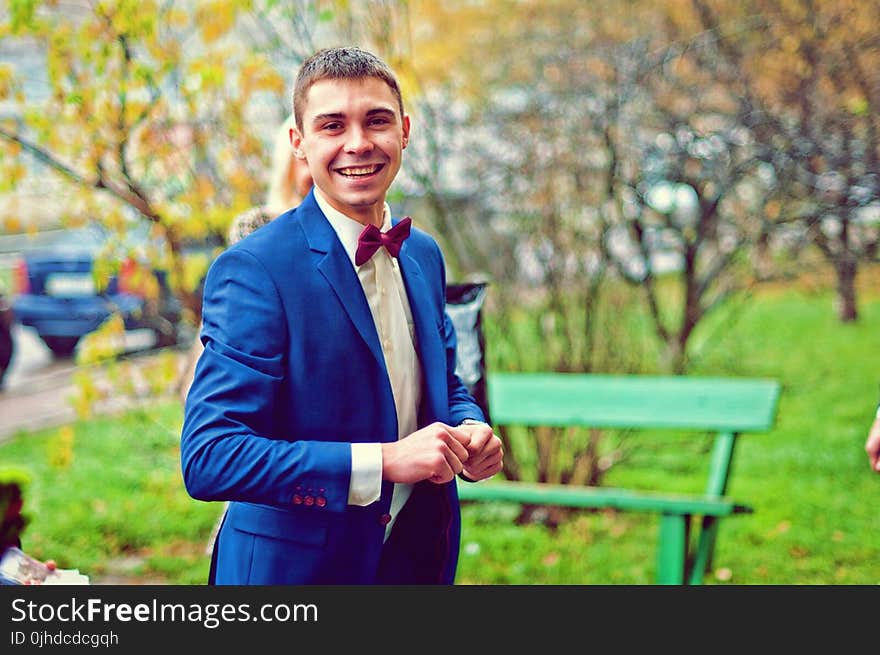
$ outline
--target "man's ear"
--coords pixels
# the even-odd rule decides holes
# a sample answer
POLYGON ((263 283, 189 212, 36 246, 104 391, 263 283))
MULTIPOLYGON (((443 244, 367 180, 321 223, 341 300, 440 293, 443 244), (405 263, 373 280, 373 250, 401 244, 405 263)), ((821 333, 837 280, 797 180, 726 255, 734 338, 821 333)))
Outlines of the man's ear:
POLYGON ((407 147, 409 139, 411 126, 409 114, 404 114, 402 120, 402 130, 403 134, 402 143, 402 148, 404 149, 407 147))
POLYGON ((298 159, 305 160, 305 154, 301 148, 301 144, 303 139, 302 135, 298 129, 292 126, 289 131, 289 137, 294 154, 298 159))

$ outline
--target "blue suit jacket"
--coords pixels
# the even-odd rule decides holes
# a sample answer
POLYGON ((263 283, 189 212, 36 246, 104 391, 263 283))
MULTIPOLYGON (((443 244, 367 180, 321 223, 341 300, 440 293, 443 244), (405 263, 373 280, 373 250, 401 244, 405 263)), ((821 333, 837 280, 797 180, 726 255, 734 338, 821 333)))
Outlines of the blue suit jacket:
MULTIPOLYGON (((442 485, 420 482, 398 518, 382 558, 383 576, 377 579, 392 485, 383 481, 381 499, 365 507, 347 505, 351 467, 350 442, 389 442, 397 439, 397 421, 390 383, 369 306, 347 253, 311 194, 300 204, 219 255, 206 277, 203 303, 202 354, 187 398, 181 443, 181 462, 185 486, 194 499, 231 502, 215 545, 212 580, 219 584, 359 584, 380 581, 403 583, 453 583, 458 554, 460 522, 455 481, 442 485)), ((412 311, 422 372, 422 402, 419 412, 419 427, 438 421, 455 426, 468 417, 482 419, 482 413, 455 373, 455 334, 445 310, 445 271, 441 251, 433 238, 414 228, 398 256, 412 311)))

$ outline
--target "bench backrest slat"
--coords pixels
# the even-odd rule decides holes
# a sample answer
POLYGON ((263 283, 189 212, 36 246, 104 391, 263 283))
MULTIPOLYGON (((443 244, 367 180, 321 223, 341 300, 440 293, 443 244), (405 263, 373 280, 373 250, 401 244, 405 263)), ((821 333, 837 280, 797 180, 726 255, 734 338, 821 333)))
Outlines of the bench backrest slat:
POLYGON ((687 376, 608 375, 567 373, 493 373, 488 376, 489 402, 493 423, 504 425, 617 427, 622 428, 674 428, 736 433, 740 432, 769 430, 773 423, 780 386, 775 380, 718 378, 687 376))

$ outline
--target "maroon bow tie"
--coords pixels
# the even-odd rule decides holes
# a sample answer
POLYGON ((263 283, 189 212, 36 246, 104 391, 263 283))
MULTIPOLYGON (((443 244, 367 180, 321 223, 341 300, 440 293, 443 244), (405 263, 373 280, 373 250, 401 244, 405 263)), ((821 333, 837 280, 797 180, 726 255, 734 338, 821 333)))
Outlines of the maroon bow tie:
POLYGON ((384 246, 391 256, 398 257, 403 242, 409 237, 412 221, 410 217, 406 217, 383 234, 376 226, 371 224, 365 227, 359 236, 355 259, 355 264, 359 266, 367 262, 380 247, 384 246))

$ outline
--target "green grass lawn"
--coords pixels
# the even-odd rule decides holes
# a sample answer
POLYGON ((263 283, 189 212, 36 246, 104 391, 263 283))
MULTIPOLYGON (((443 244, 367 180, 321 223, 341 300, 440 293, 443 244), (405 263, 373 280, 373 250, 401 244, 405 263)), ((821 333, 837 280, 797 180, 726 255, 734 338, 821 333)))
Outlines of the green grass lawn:
POLYGON ((195 502, 184 491, 178 454, 181 409, 172 401, 115 417, 103 417, 81 422, 66 428, 21 435, 0 447, 0 462, 26 469, 31 475, 24 509, 30 520, 21 538, 26 551, 41 559, 54 558, 62 568, 78 568, 95 582, 147 582, 185 584, 204 582, 209 565, 204 552, 206 540, 222 505, 195 502))
MULTIPOLYGON (((705 580, 711 584, 880 584, 880 476, 870 472, 863 446, 878 395, 880 348, 880 296, 869 288, 861 294, 861 320, 853 326, 836 322, 830 292, 809 287, 770 289, 758 293, 727 332, 707 324, 706 332, 719 336, 698 344, 692 374, 771 377, 783 383, 777 423, 771 432, 741 437, 729 491, 731 496, 753 506, 756 512, 724 520, 721 526, 713 571, 705 580)), ((25 550, 42 559, 55 558, 62 567, 78 568, 95 582, 202 583, 209 564, 203 549, 222 506, 190 500, 182 486, 177 450, 182 410, 171 400, 124 416, 80 422, 68 428, 21 435, 0 446, 0 462, 27 469, 33 478, 24 505, 32 520, 23 537, 25 550)), ((654 582, 657 517, 650 515, 605 512, 576 514, 558 528, 513 523, 519 508, 501 503, 465 506, 458 582, 462 584, 650 584, 654 582)), ((661 449, 651 449, 611 469, 605 484, 630 487, 699 490, 704 460, 691 452, 682 463, 661 449)))

